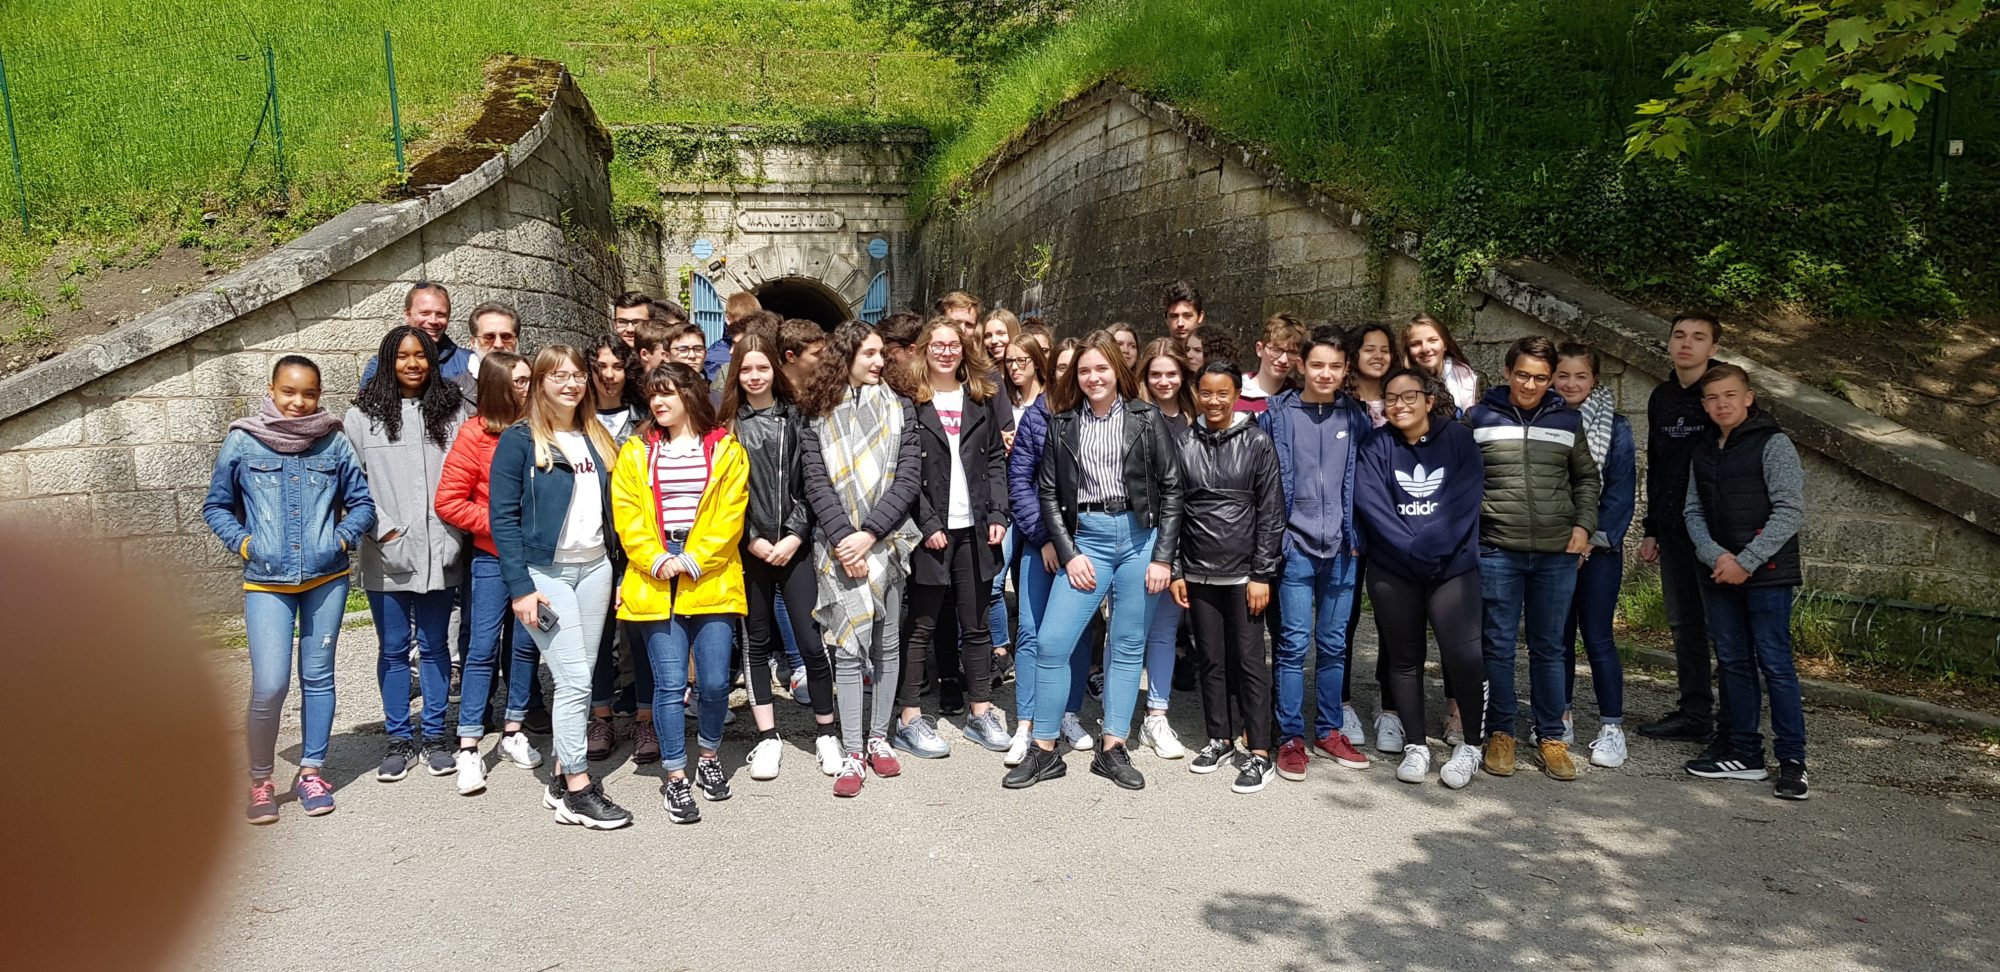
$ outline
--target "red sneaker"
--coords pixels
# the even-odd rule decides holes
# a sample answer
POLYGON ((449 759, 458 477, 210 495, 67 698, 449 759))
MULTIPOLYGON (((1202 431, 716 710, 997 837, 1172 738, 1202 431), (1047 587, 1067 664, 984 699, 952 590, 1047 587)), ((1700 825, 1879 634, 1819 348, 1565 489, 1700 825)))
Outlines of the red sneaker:
POLYGON ((1301 738, 1295 737, 1284 742, 1277 753, 1277 773, 1287 780, 1300 781, 1305 779, 1309 761, 1306 746, 1301 738))
POLYGON ((868 742, 866 757, 868 767, 879 777, 887 778, 899 775, 901 767, 899 761, 886 740, 880 737, 873 737, 868 742))
POLYGON ((849 798, 857 796, 862 789, 865 773, 861 753, 848 753, 843 760, 834 784, 834 793, 836 797, 849 798))
POLYGON ((1338 730, 1331 732, 1317 740, 1315 747, 1323 756, 1333 759, 1341 766, 1356 769, 1367 769, 1371 763, 1370 758, 1358 750, 1338 730))

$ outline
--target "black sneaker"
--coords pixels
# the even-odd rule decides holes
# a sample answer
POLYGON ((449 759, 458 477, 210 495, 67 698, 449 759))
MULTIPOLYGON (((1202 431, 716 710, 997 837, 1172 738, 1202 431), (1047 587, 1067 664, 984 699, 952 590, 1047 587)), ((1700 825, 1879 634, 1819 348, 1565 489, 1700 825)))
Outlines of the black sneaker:
POLYGON ((1087 693, 1090 700, 1101 702, 1105 687, 1105 674, 1101 670, 1090 673, 1087 679, 1087 693))
POLYGON ((1030 745, 1025 759, 1007 772, 1003 778, 1003 787, 1011 789, 1025 788, 1046 780, 1066 776, 1066 765, 1058 749, 1043 749, 1039 746, 1030 745))
POLYGON ((444 776, 453 775, 456 771, 456 746, 442 737, 426 737, 420 745, 420 754, 429 776, 444 776))
POLYGON ((559 772, 551 773, 551 779, 543 794, 543 804, 546 809, 560 812, 567 790, 564 773, 559 772))
POLYGON ((695 784, 701 791, 704 798, 710 801, 721 801, 729 799, 731 794, 726 776, 718 759, 703 757, 698 760, 694 774, 695 784))
POLYGON ((1110 747, 1100 747, 1093 757, 1090 769, 1090 773, 1109 779, 1122 788, 1133 790, 1143 789, 1145 784, 1143 775, 1132 766, 1130 755, 1126 747, 1121 745, 1110 747))
POLYGON ((689 780, 684 777, 669 777, 666 782, 663 805, 670 819, 677 824, 689 824, 697 822, 701 819, 700 811, 694 798, 689 780))
POLYGON ((605 795, 600 781, 593 780, 585 789, 566 792, 562 805, 556 812, 556 819, 561 823, 579 825, 589 829, 609 830, 623 827, 631 823, 632 815, 605 795))
POLYGON ((547 708, 542 707, 529 710, 522 722, 523 728, 530 733, 546 736, 552 734, 552 714, 547 708))
POLYGON ((1724 779, 1758 781, 1768 779, 1768 774, 1762 754, 1740 754, 1730 753, 1717 758, 1698 758, 1685 763, 1685 769, 1689 774, 1708 779, 1724 779))
POLYGON ((1802 801, 1809 798, 1807 768, 1804 762, 1781 761, 1778 781, 1774 784, 1774 795, 1781 799, 1802 801))
POLYGON ((1262 790, 1265 786, 1276 774, 1275 762, 1269 756, 1252 754, 1243 761, 1238 777, 1231 786, 1234 793, 1254 793, 1262 790))
POLYGON ((946 716, 960 715, 966 713, 966 702, 962 684, 958 677, 940 679, 940 699, 939 714, 946 716))
POLYGON ((376 779, 381 782, 391 782, 403 780, 408 772, 417 763, 417 752, 411 740, 394 736, 390 741, 377 773, 376 779))
POLYGON ((1229 740, 1211 739, 1203 748, 1196 753, 1189 767, 1191 772, 1197 774, 1206 774, 1213 773, 1232 757, 1235 748, 1229 740))
POLYGON ((1677 710, 1658 721, 1642 725, 1638 729, 1639 734, 1649 738, 1678 741, 1709 742, 1715 726, 1708 720, 1696 718, 1677 710))

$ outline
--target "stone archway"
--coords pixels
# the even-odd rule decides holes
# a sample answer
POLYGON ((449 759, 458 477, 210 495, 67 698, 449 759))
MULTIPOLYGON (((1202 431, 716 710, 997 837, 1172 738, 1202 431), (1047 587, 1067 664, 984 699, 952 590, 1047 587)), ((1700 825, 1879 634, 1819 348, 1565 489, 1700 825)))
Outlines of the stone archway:
POLYGON ((764 309, 788 319, 797 318, 811 320, 828 330, 854 316, 851 305, 836 292, 815 278, 799 276, 779 278, 765 282, 752 290, 764 309))
POLYGON ((777 313, 814 320, 829 328, 851 317, 867 295, 868 275, 846 256, 822 245, 773 243, 752 251, 730 263, 725 275, 739 289, 749 291, 763 300, 768 293, 772 302, 766 306, 777 313))

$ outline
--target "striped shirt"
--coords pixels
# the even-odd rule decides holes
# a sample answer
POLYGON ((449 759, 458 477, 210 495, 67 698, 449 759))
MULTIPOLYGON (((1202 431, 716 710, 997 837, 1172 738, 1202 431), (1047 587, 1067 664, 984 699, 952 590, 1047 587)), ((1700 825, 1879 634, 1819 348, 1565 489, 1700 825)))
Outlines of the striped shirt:
MULTIPOLYGON (((701 442, 662 441, 653 451, 652 478, 662 531, 688 530, 692 528, 709 478, 709 469, 701 442)), ((690 576, 699 577, 699 569, 691 557, 683 552, 680 556, 684 568, 690 576)))
POLYGON ((1079 442, 1080 473, 1077 500, 1081 503, 1103 503, 1126 498, 1123 478, 1125 439, 1124 429, 1127 411, 1121 396, 1115 399, 1111 410, 1101 418, 1087 402, 1081 410, 1079 442))

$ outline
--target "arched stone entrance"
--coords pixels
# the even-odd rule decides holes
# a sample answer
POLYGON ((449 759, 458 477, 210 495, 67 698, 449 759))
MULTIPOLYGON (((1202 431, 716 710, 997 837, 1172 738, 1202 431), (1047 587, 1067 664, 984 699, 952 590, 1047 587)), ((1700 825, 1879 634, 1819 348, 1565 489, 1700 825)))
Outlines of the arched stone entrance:
POLYGON ((751 289, 763 308, 788 319, 799 318, 811 320, 829 330, 854 315, 848 302, 839 294, 817 279, 800 276, 786 276, 764 282, 751 289))

